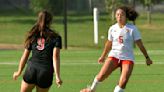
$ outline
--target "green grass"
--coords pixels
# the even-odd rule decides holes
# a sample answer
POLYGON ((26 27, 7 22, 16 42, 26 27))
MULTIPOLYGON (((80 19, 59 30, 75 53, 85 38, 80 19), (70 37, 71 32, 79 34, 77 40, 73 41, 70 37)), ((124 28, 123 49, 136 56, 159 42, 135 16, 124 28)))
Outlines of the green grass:
MULTIPOLYGON (((99 36, 105 36, 105 39, 99 39, 99 44, 94 46, 93 39, 93 23, 92 16, 68 16, 68 50, 61 50, 61 75, 64 82, 62 87, 58 89, 54 84, 49 92, 79 92, 80 89, 85 87, 91 83, 94 77, 98 72, 101 68, 102 65, 97 64, 97 60, 101 53, 104 43, 107 38, 107 33, 108 29, 111 24, 110 20, 109 20, 107 15, 102 15, 99 19, 99 36)), ((146 47, 150 56, 155 64, 149 67, 143 64, 136 64, 132 75, 126 89, 127 92, 163 92, 164 90, 164 74, 163 70, 164 64, 156 64, 164 61, 164 56, 164 47, 163 49, 164 43, 163 44, 164 36, 164 26, 161 24, 164 24, 164 18, 163 14, 153 14, 152 23, 151 25, 146 24, 146 16, 142 13, 136 22, 136 24, 141 33, 145 47, 146 47)), ((37 16, 27 16, 23 15, 19 16, 6 16, 0 15, 0 44, 21 44, 23 43, 26 32, 29 31, 32 26, 35 22, 37 16)), ((22 49, 20 50, 0 50, 0 92, 19 92, 20 85, 22 78, 21 76, 17 81, 12 81, 12 76, 13 72, 17 70, 19 60, 23 51, 22 49), (11 65, 5 64, 2 63, 11 63, 11 65)), ((112 92, 119 78, 120 71, 118 69, 107 79, 97 88, 97 92, 112 92)), ((62 20, 62 16, 54 16, 54 23, 51 28, 55 29, 63 38, 63 44, 64 42, 64 29, 62 20)), ((136 48, 134 49, 137 63, 144 63, 144 58, 141 52, 136 48)))
MULTIPOLYGON (((89 49, 86 49, 82 50, 61 50, 61 76, 64 82, 61 88, 58 89, 54 83, 52 86, 50 92, 55 92, 53 91, 60 92, 79 92, 79 90, 90 85, 94 77, 98 72, 101 68, 102 65, 97 64, 97 60, 100 55, 102 50, 89 49)), ((164 64, 157 64, 158 62, 162 62, 164 59, 163 54, 164 56, 164 50, 150 50, 148 51, 153 60, 155 64, 149 67, 144 64, 136 64, 132 75, 126 89, 127 92, 152 92, 156 91, 159 92, 163 92, 164 90, 163 86, 164 84, 164 74, 163 70, 164 64)), ((21 56, 22 52, 22 50, 2 50, 0 53, 0 59, 1 57, 0 63, 14 63, 10 65, 4 64, 0 64, 0 86, 1 92, 18 92, 21 84, 22 77, 19 77, 17 81, 12 80, 12 76, 13 72, 17 70, 18 65, 17 65, 21 56)), ((98 86, 97 91, 98 92, 114 92, 111 90, 113 90, 119 78, 120 73, 120 69, 117 69, 117 70, 113 72, 111 76, 98 86)), ((142 54, 136 49, 135 48, 136 63, 143 63, 146 61, 145 60, 142 54)))
MULTIPOLYGON (((111 24, 111 22, 108 15, 100 15, 99 20, 99 43, 98 45, 94 45, 93 40, 93 20, 92 16, 87 16, 89 15, 83 16, 68 16, 68 47, 83 47, 88 48, 86 47, 92 48, 99 47, 97 48, 102 48, 104 45, 104 43, 107 38, 107 31, 111 24), (105 37, 105 39, 101 39, 101 35, 105 37)), ((12 16, 0 16, 0 28, 1 26, 0 33, 0 43, 15 44, 22 44, 24 41, 25 35, 27 31, 28 32, 35 22, 37 18, 37 16, 24 16, 26 15, 18 16, 14 16, 10 15, 12 16)), ((164 31, 164 26, 162 26, 164 18, 163 14, 153 14, 152 17, 152 24, 150 25, 147 24, 146 15, 142 14, 141 15, 138 19, 137 18, 136 25, 141 33, 142 38, 145 45, 148 49, 163 49, 163 45, 164 34, 163 29, 164 31)), ((64 34, 63 17, 61 16, 54 16, 54 21, 52 27, 54 29, 62 36, 63 40, 63 46, 64 44, 64 34)))

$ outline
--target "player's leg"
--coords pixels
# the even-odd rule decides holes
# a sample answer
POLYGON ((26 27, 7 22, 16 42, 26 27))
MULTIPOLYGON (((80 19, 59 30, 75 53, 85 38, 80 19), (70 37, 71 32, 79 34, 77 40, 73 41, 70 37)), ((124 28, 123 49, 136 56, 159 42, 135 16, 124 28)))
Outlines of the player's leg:
POLYGON ((20 92, 32 92, 32 89, 36 86, 33 84, 29 84, 27 83, 23 80, 22 80, 20 92))
POLYGON ((35 70, 29 63, 24 73, 22 82, 21 87, 20 91, 21 90, 20 92, 32 92, 32 90, 35 86, 35 79, 36 81, 35 76, 35 70))
POLYGON ((107 58, 105 62, 97 76, 95 78, 100 82, 101 82, 107 78, 118 66, 118 59, 117 59, 113 57, 109 58, 107 58))
POLYGON ((105 62, 97 76, 95 78, 90 88, 86 88, 81 90, 80 92, 94 92, 96 88, 96 87, 99 83, 100 82, 101 82, 109 76, 112 72, 113 71, 118 67, 118 59, 114 58, 107 58, 105 62))
POLYGON ((118 85, 115 87, 114 92, 124 92, 124 90, 129 79, 131 75, 133 68, 134 65, 132 61, 128 61, 126 60, 122 62, 122 69, 120 79, 118 85))
POLYGON ((48 92, 50 87, 51 87, 53 80, 53 72, 51 72, 49 68, 46 68, 41 67, 37 68, 38 73, 37 71, 37 79, 36 86, 37 84, 36 89, 36 91, 39 92, 48 92))
POLYGON ((48 92, 50 87, 48 88, 41 88, 37 86, 36 87, 36 92, 48 92))

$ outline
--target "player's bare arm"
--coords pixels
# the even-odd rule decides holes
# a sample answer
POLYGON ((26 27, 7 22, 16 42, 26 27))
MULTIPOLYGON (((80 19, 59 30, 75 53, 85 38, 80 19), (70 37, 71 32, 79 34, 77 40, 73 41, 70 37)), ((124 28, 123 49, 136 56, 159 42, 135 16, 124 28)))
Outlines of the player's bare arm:
POLYGON ((112 41, 107 40, 105 44, 104 50, 103 50, 102 54, 98 60, 98 63, 103 63, 107 54, 109 51, 110 50, 111 50, 112 45, 112 41))
POLYGON ((62 81, 60 77, 60 48, 54 48, 53 53, 53 61, 54 61, 53 65, 54 63, 53 67, 54 65, 54 70, 56 74, 56 83, 58 86, 59 88, 62 83, 62 81))
POLYGON ((13 77, 14 80, 18 79, 16 78, 20 76, 24 68, 30 53, 30 51, 26 49, 25 49, 23 54, 21 58, 19 63, 19 67, 17 72, 14 72, 13 77))
POLYGON ((147 65, 151 65, 153 63, 148 54, 143 44, 141 39, 140 39, 136 41, 136 43, 139 48, 145 57, 146 59, 146 63, 147 65))

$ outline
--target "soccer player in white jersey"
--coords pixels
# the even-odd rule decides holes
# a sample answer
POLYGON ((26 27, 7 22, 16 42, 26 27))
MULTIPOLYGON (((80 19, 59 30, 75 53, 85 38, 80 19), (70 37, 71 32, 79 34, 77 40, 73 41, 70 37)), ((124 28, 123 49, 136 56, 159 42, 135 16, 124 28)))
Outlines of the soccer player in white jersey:
POLYGON ((147 66, 152 64, 152 61, 149 56, 142 42, 140 34, 135 25, 126 22, 129 20, 130 21, 136 21, 134 20, 138 17, 138 13, 132 8, 124 6, 121 6, 116 9, 115 15, 117 23, 111 26, 108 32, 108 40, 106 41, 104 49, 99 59, 98 60, 99 63, 104 63, 104 64, 101 69, 97 76, 95 77, 93 82, 91 86, 89 88, 85 88, 80 91, 81 92, 95 92, 96 88, 96 86, 110 75, 113 71, 119 67, 121 68, 121 72, 119 81, 114 90, 114 92, 124 92, 124 90, 129 79, 133 69, 134 63, 133 44, 135 42, 145 57, 147 66), (108 53, 108 56, 105 60, 105 58, 108 53))

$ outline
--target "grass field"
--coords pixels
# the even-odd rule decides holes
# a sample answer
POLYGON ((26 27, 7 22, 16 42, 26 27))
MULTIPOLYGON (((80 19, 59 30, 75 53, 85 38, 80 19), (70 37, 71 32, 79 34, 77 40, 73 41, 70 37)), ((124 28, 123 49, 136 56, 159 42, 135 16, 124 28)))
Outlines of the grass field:
MULTIPOLYGON (((87 16, 68 16, 68 46, 71 47, 82 47, 89 48, 87 47, 96 48, 94 47, 102 48, 104 44, 103 44, 107 37, 107 35, 108 29, 111 24, 111 22, 108 15, 101 15, 99 18, 99 43, 96 47, 94 44, 93 39, 93 20, 92 16, 85 15, 87 16), (101 39, 101 35, 105 37, 105 39, 101 39)), ((0 16, 0 28, 1 26, 0 33, 0 43, 13 44, 21 44, 23 43, 26 32, 30 30, 30 29, 33 25, 35 23, 36 19, 37 16, 17 16, 19 15, 15 16, 9 15, 11 16, 0 16)), ((155 49, 160 50, 158 49, 163 49, 163 44, 164 34, 163 29, 164 31, 164 26, 162 26, 164 18, 163 14, 158 13, 152 15, 152 24, 150 25, 147 24, 146 15, 142 14, 140 16, 137 20, 136 23, 136 25, 140 31, 143 39, 143 41, 146 45, 147 48, 151 49, 155 49)), ((60 16, 54 16, 54 21, 52 27, 54 29, 63 37, 63 44, 64 42, 64 35, 63 18, 60 16)))
MULTIPOLYGON (((53 91, 60 92, 79 92, 80 89, 86 87, 91 83, 94 77, 98 72, 100 69, 102 65, 97 64, 97 59, 101 53, 101 50, 90 49, 84 50, 62 50, 61 53, 61 74, 63 81, 64 82, 62 87, 61 88, 57 88, 53 83, 53 85, 50 92, 55 92, 53 91)), ((155 92, 153 91, 159 92, 163 92, 164 90, 163 86, 164 84, 164 71, 163 73, 164 61, 163 63, 164 57, 163 58, 164 52, 164 50, 150 50, 149 53, 153 60, 154 60, 154 65, 150 66, 149 67, 145 65, 144 58, 141 53, 137 50, 135 50, 136 62, 136 64, 134 68, 133 74, 127 86, 126 92, 155 92)), ((21 76, 17 81, 12 80, 12 76, 13 72, 17 70, 18 62, 20 57, 22 53, 22 50, 2 50, 0 53, 0 59, 1 57, 0 64, 0 88, 1 92, 18 92, 20 87, 21 80, 21 76)), ((118 80, 120 72, 118 68, 116 71, 97 88, 97 92, 112 92, 112 91, 116 84, 118 80)))
MULTIPOLYGON (((79 92, 80 89, 86 87, 90 84, 95 76, 101 68, 102 65, 97 64, 97 60, 100 55, 102 51, 103 46, 107 36, 107 31, 111 23, 107 15, 104 15, 99 17, 99 36, 104 36, 105 39, 99 39, 99 44, 94 46, 93 39, 93 25, 92 16, 68 16, 68 50, 61 50, 61 76, 63 80, 63 86, 59 89, 53 84, 50 92, 79 92)), ((163 14, 152 14, 152 24, 150 25, 146 24, 146 17, 143 13, 136 22, 136 24, 141 33, 145 47, 147 48, 149 54, 154 62, 153 66, 147 67, 145 64, 145 60, 143 56, 137 48, 134 49, 136 58, 136 64, 134 69, 133 74, 127 86, 126 92, 164 92, 164 71, 163 73, 164 67, 164 30, 164 25, 163 27, 164 22, 164 18, 163 14)), ((37 16, 31 16, 19 15, 11 16, 13 15, 6 16, 0 15, 0 44, 6 44, 11 45, 13 44, 22 45, 24 38, 25 34, 32 26, 35 22, 37 16)), ((19 60, 23 51, 22 49, 16 50, 5 50, 0 48, 0 92, 19 92, 20 85, 21 81, 21 77, 16 81, 12 80, 12 76, 13 72, 17 70, 19 60)), ((119 78, 120 71, 118 69, 107 79, 97 88, 97 92, 112 92, 119 78)), ((63 21, 61 16, 54 16, 54 23, 52 26, 52 28, 56 29, 58 33, 60 33, 63 38, 64 36, 63 21)))

